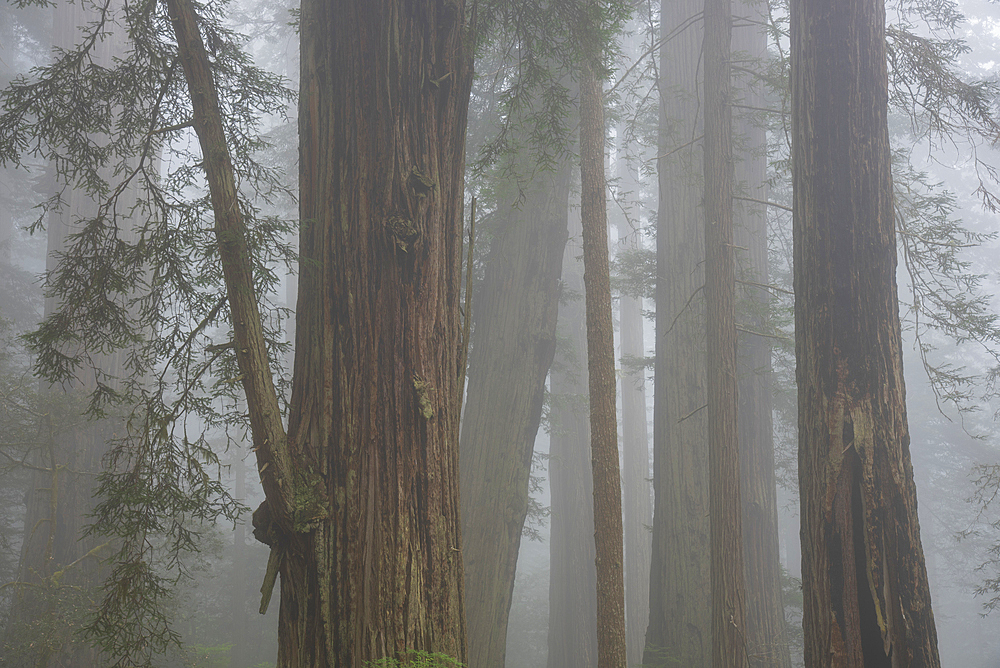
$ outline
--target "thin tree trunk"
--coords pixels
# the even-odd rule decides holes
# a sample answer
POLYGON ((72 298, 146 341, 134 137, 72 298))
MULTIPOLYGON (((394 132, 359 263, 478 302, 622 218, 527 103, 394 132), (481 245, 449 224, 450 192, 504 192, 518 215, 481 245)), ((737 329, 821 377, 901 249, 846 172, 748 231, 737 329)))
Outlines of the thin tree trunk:
POLYGON ((578 221, 570 218, 570 239, 564 255, 563 303, 560 307, 558 333, 562 344, 557 352, 551 374, 551 412, 550 455, 548 465, 551 501, 549 620, 547 668, 594 668, 597 659, 596 578, 590 433, 584 365, 587 355, 587 348, 580 239, 581 229, 578 221))
POLYGON ((711 635, 709 607, 709 515, 706 403, 704 284, 704 226, 700 204, 702 197, 698 75, 702 41, 700 14, 704 3, 694 0, 662 3, 661 30, 664 41, 660 51, 660 125, 658 171, 660 193, 657 228, 656 345, 654 400, 654 504, 650 590, 650 612, 644 663, 651 666, 679 664, 693 668, 706 668, 711 660, 711 635))
MULTIPOLYGON (((748 282, 739 293, 744 303, 742 325, 737 347, 738 357, 739 438, 741 458, 741 486, 743 517, 744 566, 747 591, 747 642, 750 664, 754 668, 790 668, 790 657, 782 597, 772 415, 771 343, 767 336, 770 295, 764 287, 769 281, 766 211, 760 204, 738 201, 734 231, 736 248, 741 249, 743 275, 748 282)), ((735 99, 745 108, 761 109, 765 104, 759 73, 767 58, 762 7, 754 3, 738 0, 734 5, 736 20, 733 31, 733 55, 743 59, 742 68, 750 73, 735 77, 735 99)), ((742 149, 735 163, 735 183, 742 196, 762 202, 768 200, 765 130, 752 111, 742 111, 735 120, 735 135, 742 149)))
POLYGON ((791 5, 793 77, 794 253, 795 320, 799 421, 799 475, 802 529, 805 665, 816 668, 858 666, 939 667, 936 633, 919 531, 906 416, 896 275, 896 251, 887 112, 887 69, 885 43, 885 6, 881 0, 794 0, 791 5))
POLYGON ((594 489, 594 506, 597 580, 598 668, 624 668, 626 663, 621 484, 617 442, 616 383, 607 227, 605 164, 605 131, 602 87, 590 64, 584 64, 581 78, 580 127, 581 159, 581 211, 583 227, 591 435, 594 489))

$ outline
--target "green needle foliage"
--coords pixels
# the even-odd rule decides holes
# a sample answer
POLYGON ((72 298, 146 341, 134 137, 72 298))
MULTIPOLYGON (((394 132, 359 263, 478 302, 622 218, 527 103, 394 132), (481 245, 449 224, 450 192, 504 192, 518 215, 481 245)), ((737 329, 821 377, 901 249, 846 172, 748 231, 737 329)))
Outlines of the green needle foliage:
MULTIPOLYGON (((72 222, 72 232, 44 282, 45 293, 57 306, 26 339, 36 358, 35 372, 53 386, 91 385, 85 413, 92 418, 114 418, 116 426, 99 484, 100 501, 88 530, 107 537, 116 550, 103 601, 84 633, 118 665, 147 665, 177 639, 166 611, 171 586, 185 571, 183 555, 197 550, 201 527, 223 517, 234 521, 243 509, 220 482, 218 456, 208 443, 207 433, 222 431, 239 440, 247 428, 227 324, 229 316, 213 229, 214 223, 191 125, 192 111, 165 7, 152 0, 124 6, 84 0, 97 18, 81 29, 79 45, 54 51, 51 61, 13 79, 0 95, 0 165, 52 170, 54 189, 38 208, 36 230, 67 213, 70 193, 92 199, 94 214, 72 222), (105 39, 125 39, 125 55, 108 67, 95 64, 94 53, 105 39), (112 354, 124 356, 124 373, 114 379, 101 367, 100 358, 112 354)), ((258 295, 272 295, 280 279, 275 269, 295 259, 287 241, 294 225, 261 212, 290 197, 287 178, 262 161, 269 145, 261 133, 261 118, 281 117, 293 96, 285 81, 256 67, 244 50, 246 40, 225 25, 226 2, 200 6, 234 162, 241 185, 241 205, 248 222, 258 295)), ((282 312, 275 303, 267 303, 271 360, 279 358, 282 312)))
POLYGON ((431 653, 415 650, 408 650, 402 654, 402 658, 384 658, 374 662, 365 663, 371 668, 462 668, 463 664, 454 658, 443 653, 431 653))

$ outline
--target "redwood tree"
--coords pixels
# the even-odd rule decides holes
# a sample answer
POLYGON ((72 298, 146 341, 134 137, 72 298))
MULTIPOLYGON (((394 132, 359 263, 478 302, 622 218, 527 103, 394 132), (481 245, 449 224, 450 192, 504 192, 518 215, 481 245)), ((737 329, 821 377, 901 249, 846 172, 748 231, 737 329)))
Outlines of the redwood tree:
POLYGON ((278 666, 353 666, 410 649, 437 651, 465 660, 465 631, 458 503, 458 369, 464 133, 472 69, 461 0, 328 3, 306 0, 301 7, 300 170, 301 265, 298 294, 295 368, 287 437, 283 428, 271 379, 250 270, 246 235, 207 55, 190 0, 167 0, 194 108, 194 123, 203 151, 232 318, 236 353, 249 406, 254 446, 266 500, 254 514, 255 535, 272 547, 265 592, 281 572, 278 666))
POLYGON ((738 294, 738 311, 741 315, 737 346, 739 419, 744 558, 747 595, 747 642, 750 665, 756 667, 791 668, 782 594, 772 414, 772 340, 769 336, 771 296, 766 286, 769 282, 767 218, 763 204, 768 198, 767 167, 765 131, 757 110, 765 107, 764 83, 759 75, 767 59, 766 8, 750 0, 734 1, 733 52, 742 73, 734 75, 734 139, 740 148, 735 163, 734 237, 742 284, 738 294))
POLYGON ((940 666, 935 627, 919 533, 906 415, 896 280, 896 251, 887 112, 887 76, 884 3, 880 0, 794 0, 791 4, 793 82, 794 254, 795 322, 799 420, 799 479, 801 502, 805 662, 810 667, 855 666, 940 666))
POLYGON ((581 211, 583 231, 591 437, 594 491, 593 495, 597 576, 597 614, 598 668, 624 667, 626 662, 623 551, 623 534, 619 456, 617 444, 616 382, 608 248, 604 143, 606 136, 604 120, 602 86, 592 63, 584 63, 581 78, 580 116, 581 172, 581 211))
POLYGON ((742 518, 740 503, 740 463, 738 446, 735 305, 735 266, 733 242, 733 176, 730 48, 731 44, 731 0, 706 0, 704 13, 705 29, 704 53, 705 73, 705 187, 704 212, 706 261, 705 282, 708 376, 709 467, 711 544, 711 598, 713 666, 717 668, 747 667, 745 592, 743 565, 742 518))
MULTIPOLYGON (((470 668, 487 668, 504 665, 508 622, 518 553, 529 502, 529 484, 535 440, 541 418, 546 381, 556 348, 556 325, 564 249, 568 238, 567 221, 572 162, 566 161, 552 169, 537 168, 530 182, 523 184, 523 201, 504 201, 497 216, 501 221, 486 256, 484 281, 473 302, 475 333, 469 364, 469 381, 461 435, 461 478, 463 553, 465 568, 470 668)), ((514 162, 523 168, 528 151, 523 151, 514 162)))
POLYGON ((659 184, 656 242, 657 250, 655 375, 654 394, 654 504, 648 628, 644 664, 669 665, 673 660, 688 666, 708 666, 711 655, 711 634, 709 612, 709 496, 706 404, 707 399, 704 286, 704 220, 700 205, 703 198, 699 77, 702 46, 701 0, 662 3, 660 62, 660 122, 657 165, 659 184))

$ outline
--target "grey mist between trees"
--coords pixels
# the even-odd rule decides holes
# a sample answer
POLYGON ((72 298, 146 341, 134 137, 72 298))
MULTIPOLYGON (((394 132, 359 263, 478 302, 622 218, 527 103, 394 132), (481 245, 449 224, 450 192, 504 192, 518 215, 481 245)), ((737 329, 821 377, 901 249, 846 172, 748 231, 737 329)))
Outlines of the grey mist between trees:
POLYGON ((994 612, 1000 599, 999 303, 997 265, 1000 9, 984 0, 675 0, 346 0, 339 2, 25 0, 0 7, 0 666, 18 667, 309 668, 339 667, 599 668, 986 667, 1000 663, 994 612))

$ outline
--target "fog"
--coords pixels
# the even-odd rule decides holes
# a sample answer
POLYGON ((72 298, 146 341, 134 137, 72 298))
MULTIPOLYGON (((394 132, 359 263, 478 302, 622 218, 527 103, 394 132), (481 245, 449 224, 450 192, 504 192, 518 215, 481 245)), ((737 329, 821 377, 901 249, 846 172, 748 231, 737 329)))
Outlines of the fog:
MULTIPOLYGON (((406 80, 407 44, 391 40, 392 67, 382 70, 361 26, 357 43, 370 50, 371 70, 342 54, 344 71, 326 72, 313 53, 300 64, 299 38, 320 20, 291 4, 239 0, 196 7, 203 55, 215 93, 246 253, 246 285, 259 309, 259 344, 244 344, 222 217, 191 73, 173 4, 59 2, 0 7, 0 337, 0 664, 14 666, 207 666, 337 665, 449 665, 444 654, 477 668, 578 668, 597 665, 603 642, 595 560, 594 459, 591 449, 581 169, 581 63, 603 63, 606 192, 623 521, 623 637, 629 666, 710 665, 712 653, 713 506, 710 385, 705 207, 714 202, 704 168, 711 130, 705 85, 704 2, 613 2, 587 14, 584 1, 427 3, 444 36, 456 11, 473 70, 464 138, 464 177, 439 161, 437 138, 416 150, 404 137, 449 135, 451 95, 462 99, 460 58, 426 47, 419 83, 406 80), (271 382, 283 450, 261 435, 262 414, 246 378, 256 375, 271 382), (404 83, 339 108, 325 85, 362 89, 389 70, 404 83), (329 213, 357 245, 340 247, 307 206, 329 213), (299 125, 338 114, 354 119, 350 131, 299 130, 299 125), (459 370, 455 393, 429 380, 441 368, 459 370), (350 365, 371 352, 377 363, 347 380, 350 365), (273 496, 285 482, 296 500, 285 512, 273 496), (265 359, 264 370, 248 371, 249 348, 265 359), (337 185, 329 196, 308 190, 324 179, 337 185)), ((865 519, 833 589, 861 589, 862 642, 899 643, 887 573, 913 561, 926 570, 940 665, 967 668, 1000 666, 994 607, 1000 602, 1000 465, 997 376, 1000 367, 997 110, 1000 9, 982 0, 886 5, 888 128, 905 410, 901 489, 911 465, 922 550, 888 557, 896 538, 863 543, 885 524, 901 535, 906 494, 882 502, 881 480, 861 473, 844 515, 865 519)), ((792 29, 789 3, 732 3, 728 109, 733 233, 737 472, 742 543, 724 572, 739 573, 746 666, 805 666, 803 555, 802 536, 817 535, 800 517, 800 424, 813 424, 798 403, 796 350, 802 379, 804 335, 796 332, 796 251, 793 212, 805 211, 793 163, 792 29)), ((878 383, 896 386, 889 371, 864 357, 878 383)), ((863 439, 859 417, 838 457, 863 439)), ((846 181, 863 172, 867 158, 845 169, 846 181)), ((842 608, 819 615, 842 623, 842 608)))

